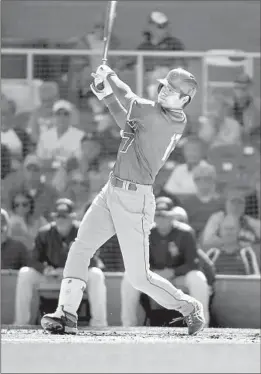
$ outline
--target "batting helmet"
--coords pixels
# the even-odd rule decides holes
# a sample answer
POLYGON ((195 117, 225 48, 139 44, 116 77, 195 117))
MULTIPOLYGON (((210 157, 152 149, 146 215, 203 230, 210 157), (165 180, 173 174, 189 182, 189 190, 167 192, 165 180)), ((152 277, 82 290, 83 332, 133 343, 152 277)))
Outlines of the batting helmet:
POLYGON ((159 82, 164 86, 169 85, 175 90, 185 95, 190 97, 190 101, 193 99, 197 91, 198 85, 196 80, 194 76, 183 68, 177 68, 169 71, 168 75, 163 79, 158 79, 159 82))

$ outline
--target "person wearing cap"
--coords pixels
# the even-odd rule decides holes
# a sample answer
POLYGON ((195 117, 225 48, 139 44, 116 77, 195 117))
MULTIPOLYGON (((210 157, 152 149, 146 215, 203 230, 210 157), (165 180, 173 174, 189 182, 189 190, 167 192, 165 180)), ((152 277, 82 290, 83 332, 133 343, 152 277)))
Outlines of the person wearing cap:
POLYGON ((21 191, 28 191, 35 201, 35 208, 34 213, 35 217, 44 216, 48 221, 50 218, 50 213, 58 196, 57 190, 53 187, 46 183, 42 162, 36 154, 30 154, 25 158, 22 169, 14 173, 10 173, 2 182, 1 195, 1 202, 2 206, 9 211, 11 210, 11 203, 13 195, 21 191))
MULTIPOLYGON (((172 201, 169 197, 161 196, 156 199, 156 203, 155 222, 150 235, 150 266, 152 270, 170 281, 177 287, 184 290, 186 289, 189 294, 201 301, 204 306, 205 318, 208 326, 209 321, 209 289, 207 280, 201 269, 196 240, 193 230, 187 223, 183 223, 179 219, 187 220, 186 211, 180 207, 174 207, 172 201)), ((122 303, 121 318, 123 326, 136 326, 138 322, 137 319, 137 313, 140 297, 140 291, 132 287, 125 272, 121 286, 121 299, 122 303)))
POLYGON ((246 142, 252 142, 260 147, 260 97, 255 97, 253 90, 253 81, 249 75, 245 73, 241 73, 243 74, 238 75, 234 82, 233 94, 232 101, 230 108, 231 114, 235 119, 241 126, 243 139, 246 142))
MULTIPOLYGON (((20 269, 17 280, 15 310, 15 325, 24 325, 29 324, 33 316, 31 312, 31 303, 33 299, 33 292, 40 283, 60 283, 63 270, 70 246, 77 234, 79 226, 79 222, 75 220, 75 210, 74 203, 69 199, 61 198, 56 201, 52 215, 53 221, 39 230, 38 234, 36 237, 30 267, 24 267, 20 269)), ((103 327, 107 325, 107 310, 105 277, 102 270, 103 264, 98 255, 94 255, 90 263, 89 274, 88 293, 90 305, 90 312, 91 316, 90 325, 103 327)))
MULTIPOLYGON (((143 33, 143 40, 137 47, 138 50, 157 51, 182 51, 186 49, 182 41, 178 38, 171 35, 170 24, 168 17, 163 12, 157 11, 152 11, 147 18, 147 24, 143 33)), ((151 56, 144 58, 144 64, 146 75, 145 77, 148 85, 152 84, 152 81, 158 78, 162 78, 168 71, 170 67, 180 66, 187 68, 186 61, 182 58, 172 57, 155 57, 151 56)), ((136 59, 130 58, 123 59, 124 68, 130 68, 136 63, 136 59)), ((148 92, 153 89, 149 87, 148 92)))
POLYGON ((190 224, 195 231, 198 240, 205 226, 206 222, 211 215, 219 210, 223 209, 224 205, 224 199, 217 193, 216 188, 216 171, 215 167, 211 164, 204 160, 201 160, 197 166, 195 166, 192 172, 192 176, 196 187, 196 191, 195 194, 185 195, 181 202, 183 207, 187 212, 190 224))
POLYGON ((10 219, 9 215, 6 210, 1 208, 1 270, 7 269, 18 270, 23 267, 29 265, 29 253, 25 245, 19 240, 12 238, 11 231, 10 223, 10 219))
POLYGON ((72 121, 74 113, 74 108, 73 104, 66 100, 59 100, 54 103, 52 110, 54 118, 55 126, 42 134, 37 145, 36 154, 46 163, 56 161, 63 163, 70 157, 74 156, 79 157, 81 139, 84 134, 84 132, 72 125, 72 121))
POLYGON ((260 240, 261 221, 259 219, 251 217, 245 214, 245 195, 238 189, 232 188, 234 189, 228 189, 225 193, 226 199, 225 208, 212 214, 207 221, 201 237, 202 249, 207 250, 213 248, 213 247, 221 249, 228 246, 226 242, 226 237, 222 237, 221 232, 223 223, 226 217, 231 217, 234 223, 234 226, 237 234, 234 238, 234 247, 239 248, 250 247, 259 242, 260 240))

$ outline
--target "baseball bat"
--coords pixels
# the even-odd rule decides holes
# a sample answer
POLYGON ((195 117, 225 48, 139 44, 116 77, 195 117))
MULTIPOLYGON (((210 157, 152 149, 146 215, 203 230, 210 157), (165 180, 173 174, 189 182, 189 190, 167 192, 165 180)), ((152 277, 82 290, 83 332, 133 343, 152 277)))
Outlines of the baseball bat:
MULTIPOLYGON (((104 32, 103 43, 104 41, 103 49, 102 60, 102 64, 106 65, 108 57, 108 53, 112 31, 114 20, 116 16, 116 11, 117 1, 109 1, 107 6, 107 10, 105 20, 104 32)), ((102 82, 97 85, 97 90, 101 90, 105 87, 104 86, 102 82)))

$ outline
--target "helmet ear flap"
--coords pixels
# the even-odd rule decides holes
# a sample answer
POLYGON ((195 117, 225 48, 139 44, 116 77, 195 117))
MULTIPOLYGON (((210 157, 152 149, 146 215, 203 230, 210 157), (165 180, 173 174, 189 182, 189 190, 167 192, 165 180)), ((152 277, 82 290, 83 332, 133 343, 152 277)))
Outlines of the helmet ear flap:
POLYGON ((158 94, 159 94, 161 90, 164 85, 161 83, 160 83, 157 90, 158 94))

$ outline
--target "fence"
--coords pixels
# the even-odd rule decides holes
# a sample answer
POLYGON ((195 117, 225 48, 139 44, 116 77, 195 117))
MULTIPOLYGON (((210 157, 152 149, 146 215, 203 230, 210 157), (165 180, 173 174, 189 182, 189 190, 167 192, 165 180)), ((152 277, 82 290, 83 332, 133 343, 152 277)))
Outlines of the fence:
MULTIPOLYGON (((135 72, 136 91, 138 95, 142 96, 144 92, 144 75, 145 59, 151 58, 155 59, 165 57, 178 59, 183 58, 189 60, 190 64, 189 70, 199 79, 201 98, 200 103, 201 113, 205 113, 207 109, 207 95, 209 87, 231 87, 231 73, 230 75, 230 82, 222 80, 211 80, 210 73, 210 67, 242 68, 251 76, 255 76, 260 74, 260 52, 246 52, 231 50, 214 50, 205 52, 191 51, 172 52, 162 51, 138 51, 120 50, 118 51, 110 51, 109 55, 111 56, 136 59, 135 72)), ((29 84, 35 79, 35 70, 37 67, 37 58, 41 57, 52 58, 50 57, 66 56, 70 57, 75 56, 98 56, 102 53, 97 50, 81 50, 59 49, 40 49, 4 48, 1 50, 2 58, 2 79, 5 78, 5 69, 9 70, 8 78, 15 79, 20 67, 23 71, 23 79, 26 79, 29 84)), ((259 81, 259 77, 257 77, 257 82, 259 81)), ((259 83, 258 86, 257 90, 259 90, 259 83)))

